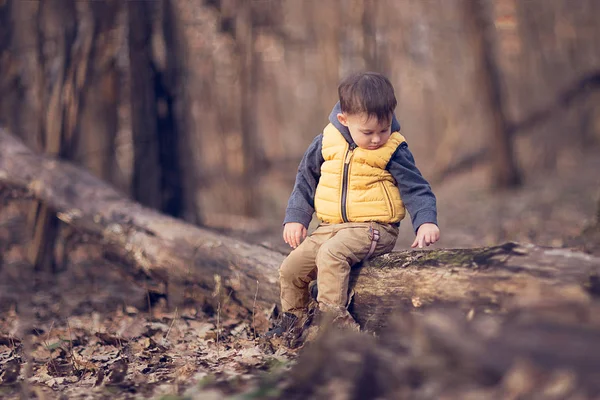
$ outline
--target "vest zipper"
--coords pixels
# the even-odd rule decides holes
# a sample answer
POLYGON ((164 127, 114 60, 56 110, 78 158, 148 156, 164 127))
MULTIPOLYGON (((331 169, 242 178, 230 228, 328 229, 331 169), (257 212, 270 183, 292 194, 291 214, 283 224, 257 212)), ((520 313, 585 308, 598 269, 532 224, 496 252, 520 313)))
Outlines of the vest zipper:
POLYGON ((383 189, 384 195, 386 198, 390 212, 391 215, 389 216, 394 219, 395 213, 393 202, 391 198, 391 196, 385 184, 385 182, 381 182, 382 187, 383 189))
POLYGON ((353 154, 353 152, 356 147, 355 143, 351 144, 346 152, 344 163, 343 174, 342 188, 341 205, 341 210, 342 218, 343 222, 349 222, 347 216, 346 204, 347 196, 349 168, 350 164, 353 154))

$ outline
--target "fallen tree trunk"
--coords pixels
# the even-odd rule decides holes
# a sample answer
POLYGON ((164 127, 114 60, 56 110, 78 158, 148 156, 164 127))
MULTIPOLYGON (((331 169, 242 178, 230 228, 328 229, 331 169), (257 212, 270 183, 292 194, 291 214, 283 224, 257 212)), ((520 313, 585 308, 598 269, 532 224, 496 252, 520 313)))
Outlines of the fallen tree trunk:
MULTIPOLYGON (((108 185, 77 166, 34 153, 7 132, 0 130, 0 184, 42 200, 52 208, 63 222, 77 229, 96 236, 102 243, 108 256, 118 258, 127 271, 133 275, 141 273, 157 281, 180 284, 194 284, 209 297, 219 291, 249 310, 265 311, 278 301, 278 267, 285 256, 271 250, 239 241, 161 214, 131 201, 108 185)), ((575 306, 584 313, 600 291, 600 259, 581 253, 508 243, 497 247, 474 249, 419 251, 402 251, 379 257, 354 270, 352 285, 355 291, 353 313, 362 326, 370 330, 378 330, 389 314, 400 308, 418 308, 433 304, 459 304, 466 312, 493 311, 501 312, 524 307, 542 307, 556 309, 575 306)))
POLYGON ((354 275, 355 297, 353 313, 357 315, 363 327, 375 329, 398 307, 425 308, 442 305, 455 305, 467 313, 484 312, 495 312, 506 313, 514 310, 528 309, 559 316, 565 312, 587 318, 599 309, 600 287, 600 259, 584 253, 561 249, 545 248, 508 242, 502 245, 486 248, 396 252, 374 259, 361 271, 359 276, 354 275))
POLYGON ((333 393, 341 398, 481 399, 597 399, 600 392, 600 381, 597 375, 600 365, 600 325, 588 326, 572 321, 559 321, 515 312, 505 316, 478 315, 468 322, 459 310, 449 306, 441 310, 434 307, 417 316, 410 312, 399 312, 377 338, 363 333, 345 332, 323 335, 299 356, 297 364, 284 377, 287 384, 281 397, 287 399, 326 398, 333 393))
POLYGON ((277 268, 284 255, 200 228, 144 207, 128 198, 88 172, 75 165, 32 152, 17 139, 4 131, 0 130, 0 184, 17 189, 26 189, 34 197, 43 201, 53 209, 61 221, 101 239, 109 256, 117 259, 134 274, 142 273, 154 280, 176 285, 192 283, 205 290, 209 298, 219 287, 225 295, 249 309, 253 308, 256 299, 256 307, 266 309, 278 300, 278 281, 277 268))

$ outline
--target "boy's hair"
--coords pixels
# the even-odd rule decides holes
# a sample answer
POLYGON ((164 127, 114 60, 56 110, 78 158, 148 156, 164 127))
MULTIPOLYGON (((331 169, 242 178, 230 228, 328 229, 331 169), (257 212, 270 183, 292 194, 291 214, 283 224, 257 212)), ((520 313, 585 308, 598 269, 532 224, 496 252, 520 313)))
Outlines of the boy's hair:
POLYGON ((389 121, 397 105, 397 101, 394 93, 394 89, 390 81, 384 76, 378 73, 372 72, 359 72, 346 77, 340 84, 338 88, 338 94, 342 112, 348 114, 354 114, 367 113, 368 117, 376 116, 379 121, 389 121))

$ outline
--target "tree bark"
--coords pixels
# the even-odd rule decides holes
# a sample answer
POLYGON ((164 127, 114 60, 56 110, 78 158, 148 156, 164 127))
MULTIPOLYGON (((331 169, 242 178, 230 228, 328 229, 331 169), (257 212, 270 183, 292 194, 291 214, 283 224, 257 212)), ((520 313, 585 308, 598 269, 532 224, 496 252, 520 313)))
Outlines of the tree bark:
POLYGON ((194 132, 192 120, 194 86, 190 84, 191 80, 186 53, 187 40, 182 30, 183 23, 178 7, 169 0, 163 0, 163 20, 162 27, 166 51, 165 79, 165 85, 169 90, 169 105, 168 110, 173 126, 166 134, 172 132, 173 141, 175 148, 171 150, 169 162, 170 166, 166 172, 165 184, 170 185, 164 189, 169 194, 174 206, 166 208, 175 209, 179 208, 177 216, 192 224, 201 224, 202 220, 199 206, 196 199, 196 194, 199 184, 198 167, 194 161, 194 155, 200 151, 193 140, 194 132))
MULTIPOLYGON (((50 155, 68 159, 74 154, 74 147, 77 137, 76 132, 79 120, 80 101, 87 74, 88 58, 91 48, 91 36, 89 23, 78 24, 76 20, 77 13, 75 3, 71 1, 60 3, 54 0, 40 4, 37 10, 38 26, 36 42, 42 77, 36 90, 41 94, 43 110, 34 117, 40 119, 40 140, 43 151, 50 155), (80 39, 76 46, 76 40, 80 39), (50 47, 50 51, 45 50, 50 47)), ((29 215, 30 229, 34 236, 28 249, 29 259, 37 270, 53 270, 55 266, 53 253, 59 225, 53 211, 43 201, 34 202, 29 215)))
MULTIPOLYGON (((7 51, 0 51, 0 63, 4 72, 0 85, 4 95, 0 103, 0 119, 17 135, 21 137, 33 148, 61 158, 76 160, 104 179, 110 180, 114 161, 114 139, 117 129, 117 75, 115 61, 118 44, 109 37, 117 24, 120 2, 112 0, 96 3, 50 0, 43 2, 6 2, 0 9, 0 17, 5 23, 0 30, 0 47, 7 51)), ((55 211, 46 209, 46 204, 34 203, 31 209, 29 221, 33 238, 29 247, 29 259, 39 269, 51 269, 54 263, 52 251, 59 224, 54 215, 55 211)))
POLYGON ((182 159, 182 154, 188 155, 189 140, 183 132, 186 126, 184 117, 181 111, 182 104, 178 97, 182 95, 182 56, 177 17, 173 11, 173 4, 169 1, 161 2, 128 2, 128 9, 132 131, 134 146, 134 165, 132 189, 135 200, 175 217, 184 217, 192 222, 198 222, 196 207, 190 199, 194 190, 193 170, 182 168, 187 164, 182 159))
POLYGON ((0 92, 4 94, 0 98, 0 124, 8 127, 14 130, 14 116, 11 107, 14 103, 14 98, 16 94, 13 88, 16 86, 16 64, 13 58, 11 49, 12 45, 13 28, 12 23, 13 18, 11 2, 0 2, 0 70, 4 72, 0 77, 0 92))
POLYGON ((509 121, 505 96, 500 68, 496 60, 496 40, 493 30, 495 28, 491 20, 489 8, 491 4, 485 0, 465 0, 466 18, 470 23, 477 56, 479 60, 479 79, 481 83, 483 101, 485 101, 490 113, 491 143, 493 147, 492 156, 492 182, 496 188, 508 188, 520 185, 521 177, 516 162, 513 149, 513 129, 509 121))
MULTIPOLYGON (((25 188, 55 211, 61 221, 96 237, 104 247, 107 256, 118 259, 128 273, 135 276, 144 275, 158 281, 179 285, 193 284, 210 299, 220 290, 247 310, 264 311, 279 301, 278 268, 284 256, 266 248, 245 243, 186 223, 146 208, 126 198, 107 184, 73 165, 44 155, 35 155, 16 138, 0 130, 0 184, 21 189, 25 188)), ((376 258, 353 270, 352 287, 355 292, 352 312, 364 329, 376 331, 385 325, 389 315, 400 308, 416 309, 433 305, 457 305, 471 312, 503 312, 525 308, 586 314, 590 303, 600 294, 600 258, 581 253, 508 243, 500 246, 476 249, 420 251, 403 251, 376 258)))
POLYGON ((243 189, 243 212, 244 216, 256 217, 259 213, 259 200, 257 195, 258 178, 261 173, 258 160, 262 151, 256 129, 256 117, 257 109, 256 105, 257 79, 258 67, 254 47, 255 38, 254 17, 251 3, 243 2, 237 11, 235 35, 235 39, 240 58, 240 79, 241 117, 242 161, 241 182, 243 189))
POLYGON ((161 175, 157 117, 157 98, 155 90, 156 72, 152 55, 152 14, 151 9, 153 5, 147 2, 140 1, 128 2, 129 48, 131 92, 131 119, 134 150, 134 160, 132 190, 133 198, 145 205, 160 210, 162 206, 160 185, 161 175))
POLYGON ((397 308, 428 308, 432 306, 451 305, 473 313, 504 313, 516 310, 529 309, 560 315, 566 313, 579 313, 585 316, 591 313, 590 304, 600 296, 600 258, 564 249, 549 249, 509 242, 501 245, 485 248, 396 252, 374 259, 358 275, 354 275, 355 294, 353 311, 363 328, 377 330, 397 308))
POLYGON ((118 129, 119 73, 117 66, 117 59, 119 47, 118 22, 122 6, 118 0, 109 0, 101 2, 92 2, 84 9, 86 16, 92 25, 89 59, 82 62, 89 64, 82 101, 81 111, 75 151, 73 158, 77 163, 84 166, 101 179, 113 183, 116 179, 115 141, 118 129))

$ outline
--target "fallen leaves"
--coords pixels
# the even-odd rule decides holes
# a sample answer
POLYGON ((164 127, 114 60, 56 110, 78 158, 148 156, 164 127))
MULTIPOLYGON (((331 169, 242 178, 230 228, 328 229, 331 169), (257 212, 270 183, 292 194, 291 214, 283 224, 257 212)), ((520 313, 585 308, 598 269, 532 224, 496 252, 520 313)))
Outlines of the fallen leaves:
MULTIPOLYGON (((116 397, 120 392, 141 393, 145 396, 173 393, 174 387, 186 387, 190 393, 201 393, 209 397, 225 390, 243 391, 255 382, 260 371, 271 369, 275 359, 272 354, 267 354, 257 346, 251 322, 223 314, 217 330, 216 315, 207 315, 193 308, 175 313, 157 309, 151 314, 139 312, 130 307, 112 313, 71 316, 67 319, 56 318, 49 324, 38 323, 27 339, 31 342, 29 356, 25 354, 21 343, 23 338, 0 333, 0 370, 3 385, 14 384, 23 380, 23 358, 32 361, 30 383, 36 385, 36 391, 59 391, 70 398, 102 397, 116 397)), ((284 352, 277 356, 276 364, 284 363, 287 359, 284 352)), ((5 325, 0 317, 0 330, 5 325)))

